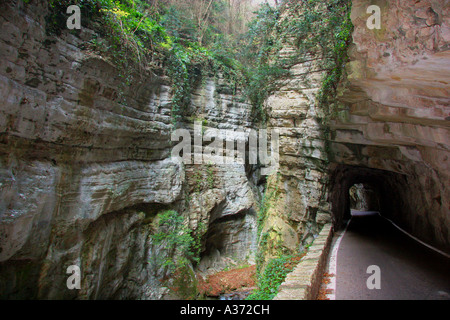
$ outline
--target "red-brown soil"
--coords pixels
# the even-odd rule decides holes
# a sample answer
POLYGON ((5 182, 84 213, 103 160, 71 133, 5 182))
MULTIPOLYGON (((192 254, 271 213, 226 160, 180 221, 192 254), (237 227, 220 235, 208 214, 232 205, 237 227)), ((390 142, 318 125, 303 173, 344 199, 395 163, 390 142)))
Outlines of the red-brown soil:
POLYGON ((222 271, 215 274, 209 276, 205 279, 198 274, 198 292, 205 296, 209 296, 216 297, 222 294, 229 293, 238 290, 255 287, 256 283, 255 284, 256 267, 255 265, 247 267, 235 269, 226 271, 222 271))

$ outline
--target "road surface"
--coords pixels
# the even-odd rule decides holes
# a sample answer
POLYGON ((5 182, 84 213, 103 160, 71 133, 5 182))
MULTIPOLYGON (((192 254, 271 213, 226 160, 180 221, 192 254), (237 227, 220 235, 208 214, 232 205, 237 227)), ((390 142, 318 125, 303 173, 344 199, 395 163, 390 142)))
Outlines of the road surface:
POLYGON ((450 259, 435 252, 410 238, 377 213, 366 213, 353 211, 352 218, 337 248, 336 267, 336 278, 335 299, 340 300, 450 300, 450 259), (367 273, 368 266, 379 266, 379 278, 375 278, 377 272, 372 270, 371 273, 367 273), (369 290, 366 283, 370 276, 369 284, 376 284, 379 279, 380 288, 369 290))

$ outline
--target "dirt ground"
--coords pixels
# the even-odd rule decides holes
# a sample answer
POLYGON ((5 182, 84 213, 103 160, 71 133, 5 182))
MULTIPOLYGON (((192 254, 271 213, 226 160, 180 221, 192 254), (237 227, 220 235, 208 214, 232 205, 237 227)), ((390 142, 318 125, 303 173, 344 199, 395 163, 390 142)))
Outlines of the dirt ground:
POLYGON ((222 271, 209 276, 205 279, 198 274, 198 289, 199 293, 205 296, 216 297, 222 294, 225 294, 243 290, 249 290, 256 286, 255 278, 256 272, 256 266, 254 265, 247 267, 234 269, 226 271, 222 271))

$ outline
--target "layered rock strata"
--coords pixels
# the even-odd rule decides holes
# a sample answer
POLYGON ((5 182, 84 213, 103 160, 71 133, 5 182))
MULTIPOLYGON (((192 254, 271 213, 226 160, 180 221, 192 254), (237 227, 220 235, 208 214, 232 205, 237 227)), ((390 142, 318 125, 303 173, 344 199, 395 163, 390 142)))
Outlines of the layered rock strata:
MULTIPOLYGON (((178 210, 195 231, 200 220, 206 227, 202 235, 205 262, 202 267, 208 268, 228 257, 237 261, 251 258, 251 249, 256 245, 253 187, 244 165, 236 165, 233 169, 217 166, 211 168, 211 184, 194 192, 191 187, 197 183, 193 173, 206 171, 203 165, 185 165, 172 157, 172 92, 170 78, 147 71, 134 75, 130 86, 125 87, 114 65, 85 48, 96 31, 85 28, 75 33, 64 31, 59 37, 46 35, 47 3, 43 2, 8 1, 1 4, 0 69, 0 93, 2 100, 0 107, 0 193, 0 278, 1 296, 5 298, 94 299, 161 299, 168 290, 161 281, 162 273, 157 261, 167 257, 165 249, 152 243, 157 214, 168 209, 178 210), (69 290, 66 284, 68 278, 67 269, 71 264, 81 268, 81 290, 69 290), (215 228, 222 230, 221 240, 214 239, 215 228), (212 251, 217 259, 209 258, 212 251)), ((207 122, 208 127, 234 129, 251 127, 250 106, 240 98, 221 89, 228 85, 221 80, 207 79, 193 92, 189 115, 179 126, 189 128, 195 119, 200 118, 207 122)))

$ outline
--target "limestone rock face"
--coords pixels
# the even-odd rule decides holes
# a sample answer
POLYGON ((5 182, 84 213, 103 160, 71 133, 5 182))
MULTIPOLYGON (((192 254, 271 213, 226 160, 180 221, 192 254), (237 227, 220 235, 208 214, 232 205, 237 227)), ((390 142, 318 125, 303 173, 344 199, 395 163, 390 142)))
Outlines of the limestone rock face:
MULTIPOLYGON (((327 169, 326 165, 328 157, 326 150, 326 138, 321 120, 323 114, 316 102, 316 95, 321 87, 321 82, 324 72, 320 66, 323 58, 318 54, 312 54, 301 59, 290 68, 290 76, 280 82, 279 88, 268 97, 266 104, 269 111, 269 128, 278 130, 280 134, 280 167, 278 173, 270 179, 268 193, 275 192, 267 211, 267 218, 263 231, 268 233, 268 250, 272 251, 275 247, 283 247, 291 252, 295 252, 310 244, 319 233, 323 225, 332 220, 327 199, 326 185, 327 181, 327 169)), ((295 55, 295 48, 286 45, 279 54, 280 57, 289 57, 295 55)))
MULTIPOLYGON (((256 184, 251 177, 252 168, 244 164, 234 163, 215 163, 211 161, 204 155, 202 164, 186 164, 187 193, 185 197, 186 211, 192 230, 203 229, 203 251, 201 257, 200 268, 202 272, 208 273, 208 269, 216 270, 226 267, 230 261, 234 263, 245 262, 253 262, 257 244, 256 232, 257 228, 256 224, 257 190, 256 184)), ((220 90, 225 84, 222 79, 217 82, 208 79, 203 87, 196 91, 193 96, 191 113, 193 120, 202 124, 203 152, 213 139, 220 138, 225 142, 231 139, 247 139, 245 134, 241 136, 238 132, 247 132, 254 127, 250 119, 251 107, 248 103, 241 102, 238 96, 234 96, 220 90)), ((185 123, 193 138, 192 128, 193 122, 185 123)))
POLYGON ((450 33, 450 13, 447 1, 424 0, 420 1, 378 1, 381 11, 381 29, 368 30, 366 23, 369 16, 365 11, 372 1, 354 0, 351 17, 354 25, 353 46, 350 52, 351 60, 347 66, 347 82, 343 84, 340 99, 346 106, 332 124, 331 143, 332 163, 346 165, 331 168, 332 172, 349 172, 341 183, 346 184, 348 180, 358 180, 358 173, 352 167, 357 166, 381 170, 387 181, 379 183, 379 187, 390 185, 393 189, 384 192, 384 212, 409 231, 423 240, 448 251, 450 247, 449 177, 449 143, 450 87, 449 83, 450 65, 449 41, 450 33))
MULTIPOLYGON (((172 158, 172 92, 170 78, 147 70, 133 75, 131 85, 125 86, 115 67, 108 60, 84 49, 96 31, 85 28, 75 35, 65 31, 59 37, 45 35, 47 2, 13 0, 0 2, 0 294, 1 298, 86 299, 162 299, 166 295, 160 261, 168 256, 168 250, 152 241, 158 214, 169 209, 178 211, 201 241, 200 271, 216 270, 240 261, 253 262, 258 244, 266 241, 268 258, 280 250, 294 252, 311 243, 324 225, 332 221, 337 229, 351 208, 349 189, 357 183, 373 191, 379 210, 415 236, 450 253, 449 172, 449 73, 450 10, 447 1, 433 0, 375 1, 381 10, 381 30, 368 30, 366 9, 373 1, 353 0, 352 19, 355 28, 345 80, 339 86, 341 109, 331 123, 322 122, 324 113, 315 100, 324 72, 320 66, 324 58, 319 53, 308 53, 290 67, 290 74, 267 99, 268 129, 277 129, 280 135, 280 160, 278 172, 269 177, 265 197, 259 196, 265 182, 257 166, 240 164, 184 164, 172 158), (80 266, 82 275, 81 290, 69 290, 66 284, 67 268, 72 265, 80 266)), ((203 79, 203 83, 193 90, 190 105, 179 126, 193 134, 194 121, 201 122, 207 134, 212 130, 248 132, 255 127, 251 117, 252 107, 241 98, 239 91, 231 94, 225 79, 203 79)), ((280 59, 293 56, 296 49, 287 45, 279 54, 280 59)))
MULTIPOLYGON (((379 1, 353 0, 351 18, 354 25, 353 42, 349 51, 350 60, 345 67, 346 75, 339 88, 339 111, 328 123, 320 121, 326 111, 317 106, 316 95, 322 84, 321 55, 313 52, 297 61, 290 69, 291 74, 266 101, 269 110, 270 126, 280 130, 280 170, 276 188, 278 195, 267 215, 279 218, 293 229, 298 237, 300 246, 312 241, 324 223, 333 220, 336 229, 350 213, 349 188, 360 183, 374 191, 378 209, 409 232, 429 243, 446 251, 450 251, 449 172, 449 144, 450 88, 448 78, 450 71, 449 38, 450 34, 449 7, 445 1, 379 1), (381 29, 369 29, 367 8, 375 3, 381 10, 381 29)), ((279 54, 280 59, 295 54, 296 48, 286 45, 279 54)), ((287 235, 280 242, 287 248, 290 241, 287 235)))
MULTIPOLYGON (((159 261, 167 256, 167 250, 152 243, 157 213, 172 208, 184 216, 195 232, 203 222, 203 249, 212 248, 219 250, 222 258, 229 256, 238 260, 249 259, 256 244, 256 226, 254 189, 243 164, 230 168, 224 166, 186 165, 170 157, 172 148, 172 92, 170 79, 147 71, 133 75, 132 85, 125 86, 116 69, 110 62, 83 48, 96 32, 85 28, 75 35, 65 31, 58 37, 45 35, 47 2, 8 1, 0 3, 0 93, 2 100, 0 107, 0 280, 1 298, 88 299, 161 299, 167 291, 161 282, 162 274, 159 261), (69 290, 66 285, 67 269, 71 264, 81 268, 81 290, 69 290), (199 185, 191 173, 209 171, 211 184, 199 185), (217 228, 222 232, 220 241, 213 240, 217 228)), ((193 93, 189 114, 179 126, 190 129, 195 119, 201 119, 211 128, 232 130, 251 127, 250 105, 221 89, 228 84, 222 80, 207 79, 193 93)))

